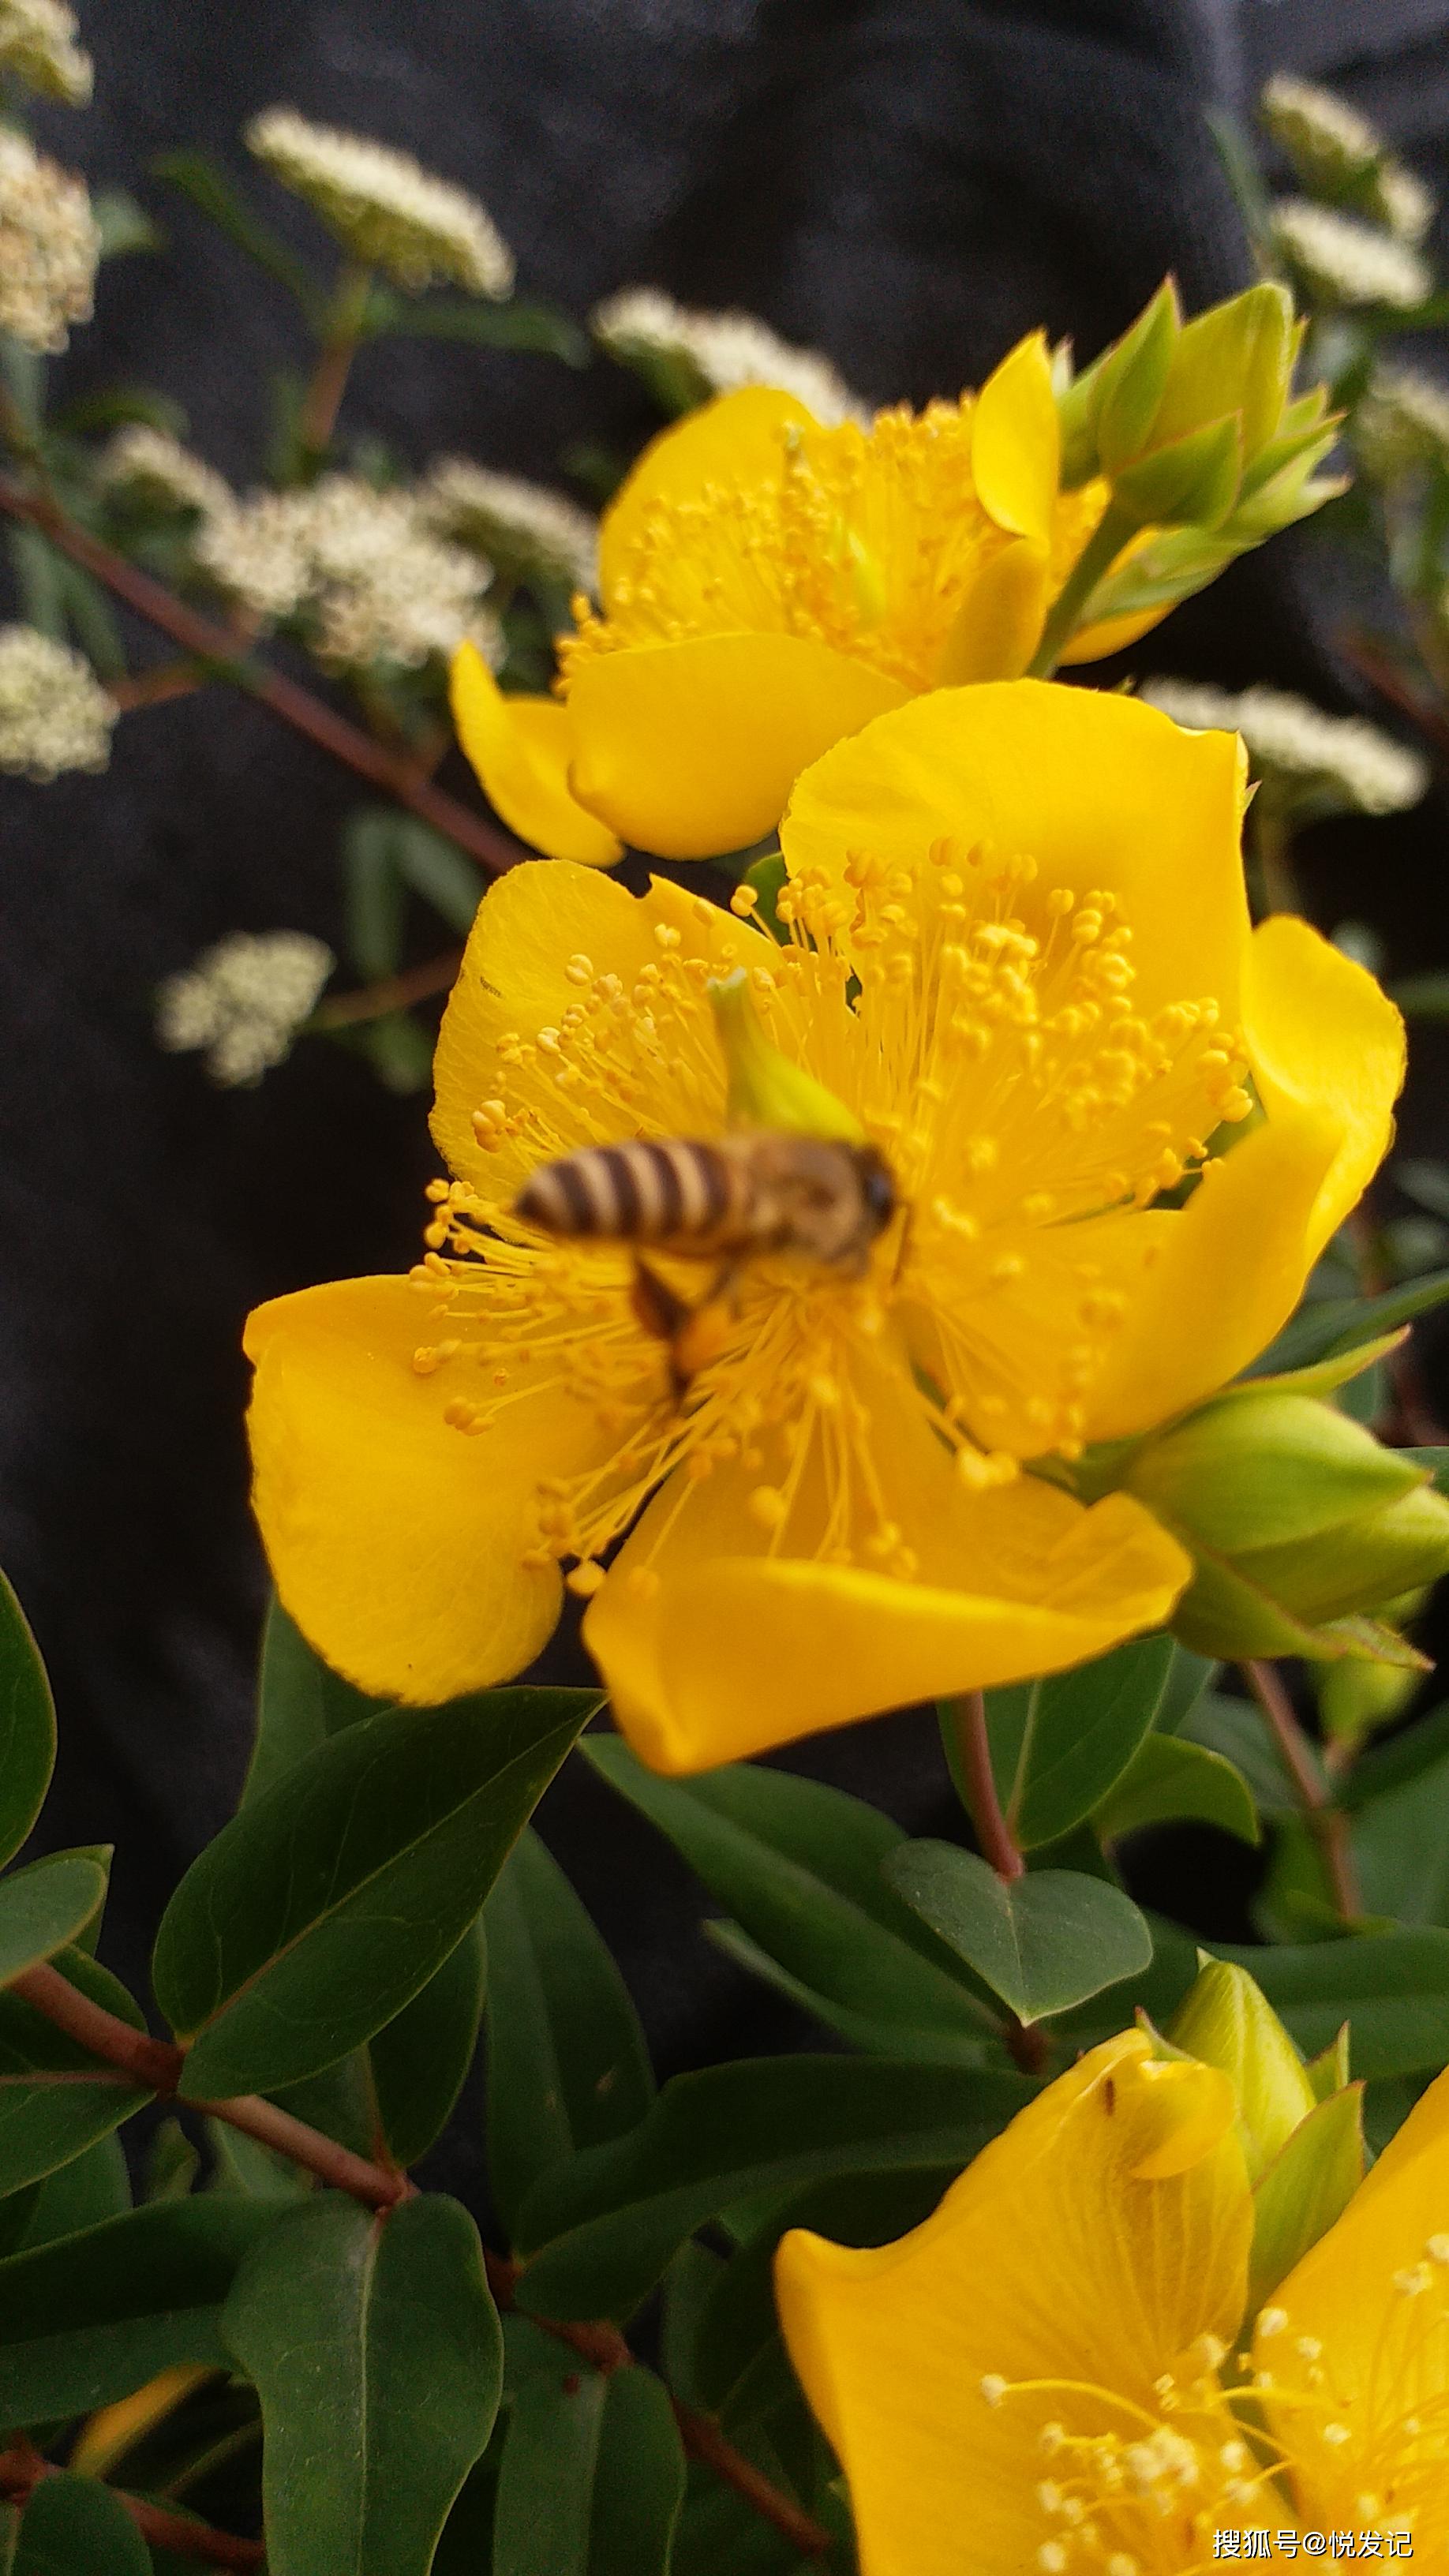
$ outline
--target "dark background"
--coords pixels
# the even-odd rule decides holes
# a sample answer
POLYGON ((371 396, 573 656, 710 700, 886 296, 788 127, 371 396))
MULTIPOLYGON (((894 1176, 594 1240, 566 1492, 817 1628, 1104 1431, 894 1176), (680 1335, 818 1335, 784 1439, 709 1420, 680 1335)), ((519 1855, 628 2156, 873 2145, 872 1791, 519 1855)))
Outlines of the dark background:
MULTIPOLYGON (((790 338, 822 347, 867 396, 918 400, 978 379, 1026 327, 1074 332, 1083 359, 1125 324, 1170 267, 1193 309, 1247 281, 1247 250, 1203 120, 1212 102, 1243 109, 1272 68, 1324 77, 1384 124, 1430 181, 1449 182, 1449 0, 591 0, 79 0, 98 75, 95 108, 41 119, 59 157, 140 194, 168 229, 169 255, 108 267, 96 317, 58 373, 67 393, 122 379, 156 384, 187 404, 196 445, 243 482, 265 446, 269 374, 304 357, 286 301, 147 171, 157 153, 198 143, 243 169, 239 124, 274 101, 410 149, 484 198, 517 252, 521 287, 578 315, 621 282, 659 282, 687 302, 749 307, 790 338)), ((63 1744, 47 1839, 118 1842, 107 1953, 143 1991, 147 1932, 180 1869, 229 1812, 245 1759, 263 1571, 246 1509, 239 1326, 254 1301, 318 1278, 409 1263, 431 1162, 421 1102, 390 1100, 356 1060, 312 1044, 255 1093, 219 1093, 150 1037, 153 986, 228 929, 300 926, 339 943, 336 832, 354 785, 254 706, 220 693, 128 718, 106 779, 0 785, 0 943, 5 1077, 0 1090, 0 1551, 51 1662, 63 1744)), ((544 1828, 621 1955, 664 2069, 777 2041, 787 2022, 694 1934, 698 1891, 644 1827, 574 1770, 550 1797, 544 1828)), ((576 440, 637 441, 653 418, 619 371, 414 343, 363 360, 343 426, 379 430, 415 462, 452 449, 547 480, 576 440)), ((1328 705, 1351 703, 1330 648, 1334 603, 1311 534, 1277 540, 1151 640, 1140 667, 1301 687, 1328 705)), ((1442 799, 1395 823, 1322 828, 1310 854, 1311 903, 1328 927, 1348 913, 1377 923, 1398 971, 1445 958, 1442 799)), ((803 1760, 928 1830, 943 1802, 939 1749, 925 1721, 898 1718, 822 1740, 803 1760)), ((1422 1046, 1406 1134, 1427 1150, 1444 1053, 1422 1046)), ((315 246, 303 212, 251 173, 276 223, 315 246)))

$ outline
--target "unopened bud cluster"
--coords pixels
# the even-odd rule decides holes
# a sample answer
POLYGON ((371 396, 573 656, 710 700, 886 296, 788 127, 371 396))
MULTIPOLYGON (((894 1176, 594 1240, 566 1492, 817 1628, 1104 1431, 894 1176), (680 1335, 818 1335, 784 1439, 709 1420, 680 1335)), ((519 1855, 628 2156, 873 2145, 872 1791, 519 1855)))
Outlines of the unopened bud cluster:
POLYGON ((70 326, 90 319, 101 244, 84 181, 38 153, 19 131, 0 126, 0 330, 39 354, 59 354, 67 348, 70 326))
POLYGON ((196 561, 222 589, 256 616, 270 621, 300 617, 319 660, 335 668, 361 668, 380 661, 417 668, 434 655, 446 656, 468 637, 492 660, 502 650, 497 628, 483 602, 492 578, 489 564, 433 535, 411 493, 377 489, 356 476, 327 475, 311 489, 258 494, 213 513, 195 539, 196 561))
POLYGON ((97 479, 103 487, 154 507, 195 512, 205 517, 229 510, 234 498, 224 477, 167 432, 145 423, 131 423, 116 431, 97 461, 97 479))
POLYGON ((31 627, 15 623, 0 629, 0 770, 46 784, 66 772, 102 772, 108 763, 112 730, 119 714, 115 702, 97 681, 89 663, 80 654, 31 627))
POLYGON ((611 355, 641 373, 667 407, 683 411, 714 395, 757 384, 792 393, 823 425, 834 426, 851 419, 867 425, 871 409, 853 393, 828 358, 786 342, 755 316, 739 311, 716 312, 684 309, 660 289, 628 286, 597 307, 589 320, 595 339, 611 355))
POLYGON ((1273 239, 1281 263, 1310 301, 1336 307, 1409 311, 1423 303, 1432 291, 1432 272, 1420 252, 1408 243, 1357 218, 1305 199, 1289 199, 1278 204, 1273 211, 1273 239))
POLYGON ((39 94, 76 108, 88 104, 94 83, 91 59, 79 45, 76 17, 62 0, 0 0, 0 75, 13 75, 39 94))
POLYGON ((436 461, 418 490, 417 501, 423 523, 444 540, 482 555, 508 578, 539 577, 592 596, 597 588, 598 527, 595 520, 562 495, 528 481, 481 467, 469 460, 455 457, 436 461))
POLYGON ((410 154, 353 134, 313 124, 292 109, 277 106, 254 118, 246 130, 247 145, 282 185, 304 199, 350 255, 364 265, 380 268, 412 293, 438 281, 454 284, 476 295, 500 299, 512 292, 514 259, 483 206, 462 189, 425 171, 410 154))
POLYGON ((189 970, 165 980, 157 996, 157 1039, 168 1052, 203 1051, 210 1076, 222 1087, 252 1087, 288 1054, 299 1027, 309 1018, 336 961, 322 941, 290 930, 261 934, 235 933, 205 952, 189 970))
POLYGON ((1289 75, 1279 74, 1268 82, 1261 97, 1263 120, 1291 166, 1300 185, 1311 198, 1351 208, 1410 244, 1421 243, 1433 220, 1434 198, 1422 181, 1400 161, 1371 122, 1335 94, 1289 75))

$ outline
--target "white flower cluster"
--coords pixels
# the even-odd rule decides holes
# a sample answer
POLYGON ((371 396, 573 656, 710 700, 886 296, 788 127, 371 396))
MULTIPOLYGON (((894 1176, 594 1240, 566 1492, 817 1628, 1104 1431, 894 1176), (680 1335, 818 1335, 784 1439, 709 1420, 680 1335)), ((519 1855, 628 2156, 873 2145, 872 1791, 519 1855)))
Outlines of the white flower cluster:
POLYGON ((12 73, 39 93, 74 107, 86 106, 92 94, 93 70, 91 59, 77 43, 78 28, 74 13, 60 0, 0 0, 0 73, 12 73))
POLYGON ((426 521, 440 536, 483 555, 505 573, 517 577, 534 573, 592 596, 597 586, 598 522, 564 496, 523 479, 495 472, 460 457, 436 460, 419 490, 418 502, 426 521))
POLYGON ((166 432, 142 422, 123 426, 114 434, 97 461, 98 480, 108 488, 128 492, 151 503, 192 510, 207 518, 234 505, 230 487, 219 473, 166 432))
POLYGON ((1312 195, 1350 203, 1405 242, 1421 243, 1433 220, 1435 202, 1431 191, 1390 149, 1371 123, 1335 94, 1282 73, 1268 82, 1260 101, 1265 122, 1288 159, 1301 185, 1312 195))
POLYGON ((282 184, 305 200, 350 255, 367 265, 380 267, 408 290, 417 293, 439 279, 476 294, 500 300, 510 293, 515 273, 512 256, 483 207, 462 189, 425 171, 412 156, 364 137, 313 124, 292 109, 277 106, 254 118, 245 131, 246 144, 282 184))
POLYGON ((224 1087, 253 1086, 288 1053, 297 1031, 310 1016, 336 961, 326 944, 306 934, 284 930, 260 934, 236 933, 204 952, 189 970, 166 979, 157 993, 157 1042, 169 1052, 204 1051, 211 1078, 224 1087))
POLYGON ((1378 367, 1352 413, 1351 432, 1355 451, 1365 472, 1375 481, 1391 482, 1420 465, 1436 462, 1449 468, 1449 386, 1414 370, 1378 367))
POLYGON ((304 614, 312 648, 330 668, 357 668, 383 661, 416 668, 434 654, 448 655, 467 636, 492 660, 502 651, 496 623, 482 605, 492 572, 476 555, 444 542, 430 530, 412 493, 376 489, 360 478, 335 473, 306 490, 258 494, 217 511, 203 525, 194 543, 195 559, 234 600, 267 621, 304 614))
POLYGON ((1238 731, 1244 741, 1253 774, 1286 802, 1319 812, 1351 810, 1379 816, 1416 805, 1426 792, 1430 775, 1424 759, 1362 719, 1334 717, 1295 695, 1255 686, 1239 694, 1168 678, 1148 679, 1139 694, 1186 729, 1238 731))
POLYGON ((872 414, 823 355, 785 343, 758 318, 742 312, 712 312, 683 309, 661 290, 628 286, 595 308, 589 323, 596 340, 611 355, 632 366, 663 358, 696 377, 700 397, 762 384, 791 393, 826 427, 852 420, 867 424, 872 414))
POLYGON ((65 771, 102 772, 108 765, 111 735, 119 711, 83 656, 26 624, 0 626, 0 770, 48 784, 65 771))
POLYGON ((1352 217, 1301 198, 1279 202, 1273 209, 1274 239, 1286 266, 1309 295, 1330 304, 1348 307, 1377 306, 1405 311, 1425 301, 1432 288, 1432 272, 1420 253, 1405 241, 1352 217))
POLYGON ((22 134, 9 127, 0 129, 0 328, 34 352, 57 355, 67 347, 69 325, 90 319, 100 243, 84 181, 39 154, 22 134))

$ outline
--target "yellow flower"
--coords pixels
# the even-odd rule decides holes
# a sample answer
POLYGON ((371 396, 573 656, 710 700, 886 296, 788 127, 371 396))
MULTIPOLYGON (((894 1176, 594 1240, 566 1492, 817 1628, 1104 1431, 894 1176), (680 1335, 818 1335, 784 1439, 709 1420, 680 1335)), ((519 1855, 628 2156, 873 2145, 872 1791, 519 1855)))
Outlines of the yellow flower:
MULTIPOLYGON (((916 694, 943 684, 1016 676, 1030 664, 1049 604, 1107 506, 1106 482, 1059 492, 1060 439, 1046 344, 1040 332, 1020 342, 974 397, 882 412, 871 427, 822 427, 793 394, 752 386, 716 399, 653 442, 603 519, 600 554, 601 618, 576 601, 577 632, 560 643, 563 702, 502 695, 478 653, 465 645, 454 664, 454 706, 461 741, 499 813, 548 855, 608 863, 621 840, 670 857, 695 858, 746 846, 774 829, 797 774, 836 741, 916 694)), ((1076 638, 1070 660, 1113 650, 1153 624, 1166 606, 1076 638)))
MULTIPOLYGON (((434 1134, 449 1165, 420 1273, 307 1290, 253 1316, 255 1502, 283 1602, 328 1659, 368 1689, 423 1703, 505 1679, 539 1651, 559 1614, 562 1561, 590 1602, 584 1633, 637 1750, 659 1768, 689 1771, 912 1700, 1068 1666, 1167 1616, 1189 1561, 1136 1500, 1118 1493, 1088 1509, 1021 1463, 1143 1428, 1188 1407, 1238 1371, 1292 1311, 1308 1269, 1383 1151, 1401 1062, 1400 1022, 1369 978, 1297 920, 1248 931, 1239 846, 1244 766, 1233 737, 1187 734, 1136 701, 1022 680, 924 696, 839 745, 800 780, 783 827, 791 944, 664 881, 638 901, 611 878, 561 863, 520 865, 485 898, 439 1043, 434 1134), (632 1259, 618 1246, 548 1241, 510 1211, 537 1164, 591 1142, 723 1133, 728 1081, 707 986, 743 968, 772 1044, 835 1096, 887 1160, 904 1203, 860 1279, 776 1257, 746 1263, 680 1400, 664 1348, 635 1314, 632 1259), (1182 1211, 1154 1206, 1249 1109, 1248 1070, 1267 1115, 1207 1167, 1182 1211)), ((694 1303, 709 1274, 675 1262, 668 1277, 694 1303)))
POLYGON ((1449 2075, 1431 2087, 1344 2211, 1253 2320, 1245 2318, 1253 2208, 1229 2077, 1200 2063, 1158 2063, 1143 2033, 1099 2045, 1033 2102, 960 2178, 930 2220, 894 2245, 856 2252, 796 2231, 779 2248, 776 2285, 786 2339, 807 2393, 846 2468, 864 2576, 960 2576, 967 2548, 972 2576, 1197 2576, 1221 2530, 1409 2532, 1417 2559, 1442 2562, 1449 2531, 1449 2075))

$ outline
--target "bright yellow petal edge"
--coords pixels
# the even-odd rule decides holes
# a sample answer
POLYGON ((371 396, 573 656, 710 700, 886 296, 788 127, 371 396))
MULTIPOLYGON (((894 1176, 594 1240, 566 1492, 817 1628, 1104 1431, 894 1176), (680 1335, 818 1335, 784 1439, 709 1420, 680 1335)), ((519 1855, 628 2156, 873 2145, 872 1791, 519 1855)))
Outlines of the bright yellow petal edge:
POLYGON ((551 857, 597 866, 613 865, 623 853, 613 833, 573 797, 567 778, 574 753, 574 728, 567 708, 551 698, 503 694, 475 645, 466 641, 456 652, 451 669, 450 702, 461 746, 498 815, 522 840, 551 857))
POLYGON ((777 2249, 777 2302, 791 2360, 846 2473, 864 2576, 959 2576, 968 2534, 972 2576, 1131 2565, 1154 2576, 1187 2576, 1213 2557, 1219 2531, 1363 2532, 1407 2534, 1414 2555, 1436 2564, 1449 2543, 1449 2078, 1437 2079, 1336 2221, 1257 2314, 1244 2321, 1253 2208, 1229 2078, 1199 2063, 1158 2063, 1141 2033, 1095 2047, 985 2149, 923 2225, 894 2244, 858 2252, 796 2230, 777 2249))

